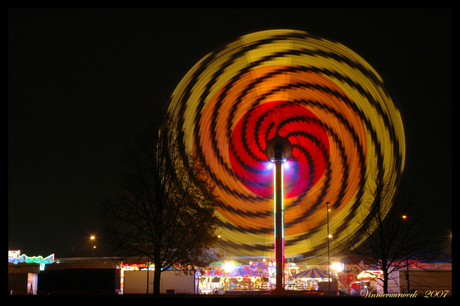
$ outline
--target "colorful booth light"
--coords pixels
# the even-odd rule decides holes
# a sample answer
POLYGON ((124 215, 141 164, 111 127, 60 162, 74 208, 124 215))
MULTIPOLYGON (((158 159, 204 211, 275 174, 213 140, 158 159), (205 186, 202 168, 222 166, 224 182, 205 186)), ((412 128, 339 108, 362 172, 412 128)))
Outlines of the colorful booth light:
POLYGON ((357 278, 360 279, 369 279, 380 278, 383 273, 381 270, 371 270, 373 271, 365 270, 367 271, 362 271, 362 272, 358 274, 357 278))
POLYGON ((16 258, 10 258, 8 259, 8 263, 18 264, 19 263, 31 263, 46 264, 50 264, 54 263, 55 255, 56 254, 52 254, 44 258, 41 256, 32 256, 30 257, 24 254, 23 254, 16 258))

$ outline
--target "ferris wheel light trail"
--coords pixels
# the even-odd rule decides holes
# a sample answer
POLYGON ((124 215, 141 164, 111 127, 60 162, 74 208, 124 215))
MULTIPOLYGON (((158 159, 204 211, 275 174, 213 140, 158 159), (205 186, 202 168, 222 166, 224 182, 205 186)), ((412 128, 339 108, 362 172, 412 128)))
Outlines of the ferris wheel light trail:
MULTIPOLYGON (((273 220, 274 168, 265 151, 268 142, 277 135, 286 139, 292 144, 292 152, 283 171, 284 256, 324 256, 327 252, 326 222, 322 208, 327 200, 334 208, 328 223, 332 232, 354 234, 362 226, 368 226, 373 222, 365 208, 372 200, 371 194, 376 188, 371 178, 376 172, 389 177, 389 187, 395 193, 404 171, 406 149, 404 128, 401 114, 377 72, 360 56, 342 44, 301 31, 282 29, 247 34, 206 55, 192 67, 177 86, 171 97, 168 111, 178 119, 177 132, 181 135, 184 152, 196 152, 215 183, 220 200, 217 211, 222 223, 221 241, 226 244, 226 251, 241 256, 273 256, 273 220)), ((392 202, 391 197, 384 205, 385 214, 390 210, 392 202)), ((340 242, 344 237, 336 236, 333 243, 340 242)))

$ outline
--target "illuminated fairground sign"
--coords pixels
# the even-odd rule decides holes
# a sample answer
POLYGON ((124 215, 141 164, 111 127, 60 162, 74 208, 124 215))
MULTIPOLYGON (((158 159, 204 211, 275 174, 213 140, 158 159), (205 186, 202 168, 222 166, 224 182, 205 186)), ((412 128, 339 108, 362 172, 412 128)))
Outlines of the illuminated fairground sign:
MULTIPOLYGON (((452 263, 450 262, 422 262, 415 260, 409 260, 409 267, 411 268, 428 269, 452 269, 452 263)), ((372 271, 366 270, 368 271, 363 271, 358 275, 358 279, 379 278, 380 278, 382 274, 382 270, 370 270, 372 271)), ((407 267, 407 262, 402 261, 398 264, 397 264, 393 266, 398 266, 402 268, 407 267)))
POLYGON ((382 271, 380 270, 371 270, 373 271, 366 270, 368 271, 363 271, 356 277, 359 279, 371 279, 380 278, 382 274, 382 271))
MULTIPOLYGON (((409 268, 430 269, 452 269, 452 262, 450 261, 425 261, 413 260, 409 260, 408 264, 409 268)), ((403 260, 399 262, 392 265, 402 267, 407 267, 407 261, 403 260)))
POLYGON ((18 259, 20 256, 20 250, 9 250, 8 253, 8 258, 9 262, 11 260, 18 259))
POLYGON ((55 255, 56 254, 52 254, 44 258, 41 256, 32 256, 30 257, 24 254, 20 255, 20 250, 9 250, 8 253, 8 263, 16 264, 21 263, 35 263, 40 264, 40 270, 44 270, 44 265, 46 264, 50 264, 54 263, 55 255))
POLYGON ((416 263, 409 263, 409 267, 413 268, 432 269, 440 269, 438 268, 447 269, 452 269, 452 263, 440 262, 430 262, 432 263, 426 262, 420 262, 416 263))
POLYGON ((126 270, 133 270, 137 271, 138 270, 142 270, 147 269, 147 265, 149 267, 149 270, 154 270, 154 264, 146 265, 148 264, 144 263, 130 263, 126 264, 122 264, 120 267, 121 269, 126 270))

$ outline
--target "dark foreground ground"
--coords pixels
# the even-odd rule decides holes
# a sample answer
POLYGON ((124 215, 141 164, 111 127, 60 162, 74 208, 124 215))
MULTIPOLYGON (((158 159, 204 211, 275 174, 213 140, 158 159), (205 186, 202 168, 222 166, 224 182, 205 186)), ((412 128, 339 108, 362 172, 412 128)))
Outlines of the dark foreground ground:
MULTIPOLYGON (((342 298, 342 296, 318 296, 296 295, 281 296, 265 295, 186 295, 176 294, 174 295, 160 295, 159 299, 160 298, 168 299, 172 298, 173 299, 177 298, 186 299, 214 299, 255 298, 342 298)), ((154 298, 153 295, 135 294, 131 294, 129 295, 48 295, 39 295, 31 296, 25 295, 9 296, 9 298, 14 299, 23 299, 36 298, 40 299, 59 298, 65 298, 69 299, 78 298, 85 298, 108 299, 114 298, 117 299, 133 299, 154 298)), ((344 298, 350 298, 348 295, 344 298)))
MULTIPOLYGON (((255 293, 251 291, 246 292, 242 291, 236 291, 232 292, 227 291, 224 295, 210 295, 188 294, 160 294, 159 298, 170 299, 170 298, 195 299, 223 299, 242 298, 294 298, 298 299, 309 298, 343 298, 347 299, 354 298, 380 298, 376 296, 369 297, 367 296, 352 295, 354 296, 346 295, 328 294, 328 292, 301 292, 299 291, 287 292, 283 294, 266 294, 266 292, 261 292, 255 293)), ((114 298, 117 299, 132 299, 155 298, 152 294, 127 294, 123 295, 97 294, 40 294, 36 295, 9 295, 8 297, 13 299, 44 298, 65 298, 69 299, 78 298, 85 298, 108 299, 114 298)), ((416 296, 408 297, 398 297, 405 299, 424 298, 423 294, 416 294, 416 296)), ((442 298, 451 298, 451 295, 449 295, 442 298)), ((434 299, 443 299, 441 298, 431 298, 434 299)), ((379 297, 382 298, 389 298, 387 297, 379 297)))
MULTIPOLYGON (((284 293, 279 295, 275 294, 266 294, 269 292, 259 292, 255 293, 250 291, 247 292, 243 291, 228 291, 224 294, 220 295, 210 295, 188 294, 160 294, 159 298, 176 298, 199 299, 231 298, 313 298, 338 298, 343 297, 347 298, 351 296, 345 296, 329 295, 324 292, 301 292, 297 291, 284 293)), ((84 298, 95 298, 108 299, 112 298, 123 299, 154 298, 153 294, 135 294, 113 295, 89 294, 40 294, 36 295, 13 295, 8 297, 13 298, 84 298)))

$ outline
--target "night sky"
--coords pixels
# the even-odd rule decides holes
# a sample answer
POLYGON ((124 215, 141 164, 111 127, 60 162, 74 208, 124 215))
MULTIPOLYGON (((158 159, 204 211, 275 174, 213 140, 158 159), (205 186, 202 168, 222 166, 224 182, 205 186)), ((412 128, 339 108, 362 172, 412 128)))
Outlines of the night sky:
POLYGON ((438 234, 448 236, 452 229, 452 16, 452 10, 363 10, 294 9, 217 10, 213 9, 181 10, 175 9, 121 10, 53 9, 10 9, 8 13, 8 249, 18 249, 29 256, 55 253, 57 257, 84 254, 89 246, 89 235, 99 231, 97 210, 100 197, 109 194, 120 182, 121 146, 131 132, 141 127, 147 115, 163 109, 175 87, 191 67, 209 52, 241 36, 255 31, 278 28, 289 28, 306 31, 344 44, 368 61, 384 79, 394 98, 403 110, 406 129, 408 175, 421 209, 436 220, 438 234))

